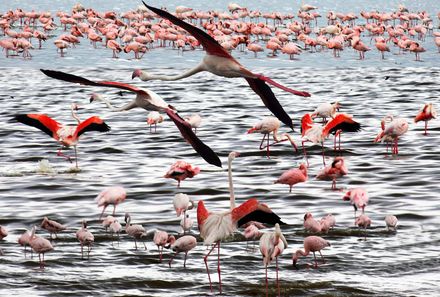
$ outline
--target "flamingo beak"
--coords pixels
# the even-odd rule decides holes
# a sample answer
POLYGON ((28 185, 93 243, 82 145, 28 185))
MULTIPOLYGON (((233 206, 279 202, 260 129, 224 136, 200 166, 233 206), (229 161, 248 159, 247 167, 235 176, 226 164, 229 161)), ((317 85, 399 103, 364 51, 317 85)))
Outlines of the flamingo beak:
POLYGON ((137 69, 133 71, 132 75, 132 79, 133 79, 140 76, 140 69, 137 69))

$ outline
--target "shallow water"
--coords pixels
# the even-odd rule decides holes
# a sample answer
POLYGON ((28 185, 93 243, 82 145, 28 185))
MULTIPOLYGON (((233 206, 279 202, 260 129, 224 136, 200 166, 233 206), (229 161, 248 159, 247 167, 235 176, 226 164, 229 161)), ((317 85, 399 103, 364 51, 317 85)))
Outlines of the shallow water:
MULTIPOLYGON (((258 150, 260 135, 246 134, 247 129, 270 113, 242 79, 225 79, 209 74, 199 74, 184 80, 169 83, 130 81, 132 69, 140 67, 155 73, 176 74, 197 64, 203 56, 202 50, 186 52, 181 56, 171 49, 154 49, 138 61, 125 56, 115 61, 108 50, 94 50, 85 40, 77 49, 70 49, 66 58, 58 58, 50 41, 29 62, 17 57, 7 60, 1 55, 0 100, 2 104, 0 138, 0 224, 6 226, 11 234, 0 243, 5 255, 1 256, 0 295, 70 296, 202 296, 210 294, 203 259, 206 249, 201 242, 189 255, 186 270, 183 266, 183 255, 177 256, 170 270, 166 262, 158 263, 158 254, 150 233, 147 242, 148 251, 134 249, 134 242, 123 233, 119 246, 105 233, 98 220, 100 212, 93 199, 106 186, 123 185, 128 193, 126 201, 117 207, 117 217, 122 221, 125 212, 129 212, 134 223, 142 223, 149 231, 158 228, 173 233, 181 232, 172 204, 172 197, 182 191, 197 201, 203 199, 210 210, 225 210, 229 207, 226 165, 227 154, 232 150, 243 153, 233 163, 237 204, 253 196, 269 205, 288 225, 281 227, 290 245, 279 259, 282 296, 437 296, 440 267, 438 204, 439 149, 440 127, 437 119, 430 122, 430 134, 423 137, 423 123, 413 124, 412 119, 425 102, 434 102, 439 109, 439 56, 430 37, 424 45, 428 51, 422 54, 423 62, 415 62, 412 55, 391 55, 383 62, 376 51, 368 52, 366 61, 358 61, 356 53, 346 49, 337 60, 329 53, 305 53, 295 61, 288 61, 285 57, 267 58, 264 54, 254 60, 253 55, 237 52, 233 53, 245 66, 275 79, 285 85, 312 93, 312 98, 302 98, 274 89, 278 99, 295 121, 295 140, 299 140, 299 119, 304 113, 312 111, 320 102, 340 100, 343 112, 351 113, 362 125, 362 132, 343 135, 343 151, 350 173, 338 181, 338 190, 332 192, 329 181, 319 181, 314 178, 322 166, 320 147, 308 147, 310 165, 308 182, 295 186, 291 195, 286 185, 274 185, 273 181, 285 170, 299 165, 305 159, 286 144, 273 146, 271 160, 258 150), (92 91, 109 96, 116 105, 121 105, 133 97, 128 93, 119 94, 115 89, 85 87, 54 80, 42 74, 38 68, 56 69, 98 80, 116 80, 150 88, 179 110, 182 115, 198 112, 204 119, 197 135, 222 158, 223 169, 207 165, 183 140, 174 125, 168 120, 158 126, 157 133, 151 134, 145 121, 147 112, 137 109, 122 113, 112 113, 99 103, 87 104, 92 91), (85 133, 78 145, 80 172, 72 170, 73 165, 56 155, 59 144, 34 128, 9 121, 16 113, 46 113, 62 123, 73 123, 69 109, 72 102, 81 104, 80 119, 99 114, 111 127, 109 134, 85 133), (292 252, 301 247, 305 234, 301 222, 306 211, 319 218, 330 212, 336 217, 336 228, 323 236, 333 245, 322 252, 328 261, 317 269, 310 268, 312 257, 300 258, 297 270, 291 265, 292 252), (69 226, 54 242, 55 250, 46 255, 47 267, 40 271, 37 258, 25 258, 22 248, 15 242, 25 229, 40 223, 44 215, 69 226), (408 118, 411 128, 402 138, 398 156, 387 155, 384 145, 372 143, 380 128, 380 118, 390 113, 408 118), (365 211, 374 222, 366 234, 353 226, 353 208, 341 198, 350 187, 364 187, 369 192, 370 202, 365 211), (176 182, 162 178, 170 165, 180 158, 202 168, 202 172, 194 178, 183 181, 180 189, 176 189, 176 182), (80 248, 74 234, 83 219, 87 220, 96 238, 90 260, 81 260, 80 248), (399 218, 398 232, 386 232, 384 216, 392 213, 399 218), (42 171, 38 162, 47 158, 53 170, 42 171)), ((222 275, 224 296, 265 296, 263 265, 260 253, 247 251, 243 237, 238 234, 222 245, 222 275)), ((106 1, 96 1, 97 8, 123 11, 135 7, 137 3, 106 1)), ((273 263, 269 269, 270 295, 276 295, 275 268, 273 263)), ((218 292, 215 255, 210 261, 214 292, 218 292)), ((21 1, 1 1, 0 11, 20 6, 21 1)), ((362 8, 352 3, 347 11, 378 8, 369 0, 362 8)), ((53 7, 68 8, 77 1, 51 1, 53 7)), ((23 9, 47 9, 49 1, 40 1, 23 9)), ((326 141, 328 163, 332 155, 332 138, 326 141)), ((425 1, 427 10, 435 14, 434 1, 425 1)), ((329 1, 311 2, 328 11, 329 1)), ((390 0, 384 9, 393 10, 399 2, 390 0)), ((252 5, 250 1, 242 4, 263 8, 262 0, 252 5)), ((286 5, 277 1, 273 9, 282 9, 286 5)), ((421 9, 408 2, 408 8, 421 9)), ((224 8, 228 1, 218 3, 224 8)), ((71 156, 74 150, 64 150, 71 156)), ((189 216, 196 219, 194 210, 189 216)), ((38 234, 48 236, 39 229, 38 234)))

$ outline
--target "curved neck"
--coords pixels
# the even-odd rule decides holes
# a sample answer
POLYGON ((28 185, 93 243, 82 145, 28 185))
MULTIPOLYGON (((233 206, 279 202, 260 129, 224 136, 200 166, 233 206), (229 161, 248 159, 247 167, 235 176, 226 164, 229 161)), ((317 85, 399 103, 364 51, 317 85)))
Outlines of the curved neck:
POLYGON ((72 116, 76 121, 77 119, 78 124, 80 124, 80 122, 81 122, 74 109, 75 108, 71 108, 71 112, 72 116))
POLYGON ((191 69, 179 75, 173 76, 166 76, 156 75, 144 74, 143 72, 140 76, 141 80, 155 80, 170 81, 174 81, 182 79, 193 75, 197 73, 205 70, 203 63, 202 63, 191 69))
POLYGON ((112 105, 108 99, 101 97, 99 100, 105 103, 108 108, 111 109, 112 112, 118 112, 128 110, 134 107, 133 104, 133 102, 127 104, 121 107, 117 108, 112 105))
POLYGON ((231 212, 235 207, 235 198, 233 185, 232 174, 232 159, 228 159, 228 179, 229 183, 230 201, 230 206, 231 212))
POLYGON ((295 258, 297 259, 301 256, 307 256, 309 254, 309 250, 301 251, 303 250, 298 249, 295 253, 295 258))

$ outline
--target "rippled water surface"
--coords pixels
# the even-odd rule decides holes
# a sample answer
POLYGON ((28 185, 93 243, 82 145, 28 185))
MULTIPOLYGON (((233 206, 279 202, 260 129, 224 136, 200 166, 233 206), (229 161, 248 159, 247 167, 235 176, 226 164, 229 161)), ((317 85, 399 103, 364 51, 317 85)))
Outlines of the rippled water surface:
MULTIPOLYGON (((161 229, 175 234, 181 230, 171 202, 176 193, 185 192, 197 201, 203 199, 210 210, 226 210, 229 206, 226 164, 227 154, 233 150, 243 153, 232 164, 238 204, 253 196, 269 205, 288 225, 281 227, 290 245, 279 259, 282 296, 437 296, 440 269, 439 198, 440 157, 439 152, 440 126, 438 120, 430 121, 430 135, 423 136, 423 123, 414 124, 412 119, 425 102, 432 102, 440 108, 439 56, 430 36, 424 45, 428 51, 422 55, 423 62, 415 62, 412 55, 389 55, 387 60, 381 61, 377 52, 368 52, 366 61, 357 61, 357 53, 347 50, 338 61, 329 53, 305 53, 296 61, 288 61, 285 57, 269 58, 234 52, 240 62, 256 72, 261 72, 287 86, 312 93, 312 98, 302 98, 274 89, 278 99, 294 120, 295 128, 294 137, 299 142, 299 120, 304 113, 312 111, 321 102, 341 101, 343 111, 352 114, 363 125, 360 133, 343 135, 343 152, 350 174, 338 181, 338 191, 330 190, 331 182, 314 179, 322 164, 319 146, 309 147, 309 181, 295 186, 291 194, 286 186, 272 183, 285 170, 298 166, 304 159, 302 154, 294 152, 286 143, 273 146, 271 160, 258 150, 260 135, 245 133, 249 128, 269 113, 243 79, 227 79, 208 74, 199 74, 177 82, 148 82, 130 81, 133 68, 142 68, 154 73, 176 74, 196 65, 203 56, 202 50, 185 52, 183 56, 170 49, 156 49, 146 54, 142 60, 133 60, 126 56, 114 61, 107 50, 93 50, 86 41, 62 59, 56 55, 55 49, 36 52, 32 60, 25 61, 17 57, 7 60, 0 55, 0 120, 2 124, 0 131, 0 224, 8 228, 9 234, 0 244, 4 254, 0 259, 0 295, 57 296, 202 296, 210 294, 203 258, 207 248, 200 243, 189 255, 185 270, 182 256, 177 256, 171 269, 166 262, 158 264, 158 254, 150 233, 147 242, 148 251, 134 249, 134 242, 123 233, 120 244, 114 246, 98 220, 100 212, 93 199, 106 186, 123 185, 128 192, 126 201, 117 207, 117 217, 122 221, 125 212, 129 212, 134 223, 143 224, 148 230, 161 229), (204 118, 197 135, 221 157, 223 170, 206 164, 184 141, 170 119, 157 126, 157 133, 150 133, 146 121, 147 111, 136 109, 122 113, 111 113, 101 104, 88 102, 91 92, 98 92, 110 98, 115 105, 122 105, 132 98, 132 94, 113 89, 86 87, 54 80, 42 74, 38 68, 56 69, 93 79, 129 82, 155 91, 184 115, 197 112, 204 118), (112 128, 109 133, 85 133, 78 146, 80 172, 72 171, 72 164, 57 156, 58 144, 37 129, 10 121, 16 113, 45 113, 63 123, 73 123, 69 105, 74 102, 84 107, 78 112, 81 120, 93 115, 101 116, 112 128), (317 269, 310 268, 312 257, 301 258, 297 270, 292 265, 292 252, 301 247, 305 235, 301 221, 306 211, 319 218, 330 212, 336 217, 336 228, 323 236, 333 245, 323 251, 328 262, 317 269), (45 215, 68 226, 53 243, 56 250, 46 255, 47 267, 40 271, 37 258, 26 257, 16 240, 25 229, 39 223, 45 215), (411 124, 408 133, 402 137, 398 156, 387 155, 384 145, 372 143, 379 130, 381 118, 389 113, 407 118, 411 124), (366 212, 373 221, 366 235, 353 226, 353 208, 341 198, 350 187, 364 187, 371 197, 366 212), (162 177, 175 160, 185 160, 201 168, 201 173, 192 179, 184 180, 179 190, 175 182, 162 177), (80 248, 74 234, 83 219, 88 220, 90 229, 95 235, 95 243, 89 260, 81 260, 80 248), (395 214, 400 222, 398 232, 386 232, 384 218, 388 214, 395 214), (50 173, 39 173, 38 161, 48 159, 54 171, 50 173)), ((242 236, 238 233, 231 240, 222 244, 222 271, 224 296, 265 296, 264 269, 259 251, 249 252, 242 236)), ((0 11, 18 7, 28 9, 69 9, 75 1, 41 1, 37 4, 24 4, 20 1, 1 1, 0 11)), ((384 7, 377 7, 376 1, 367 1, 364 8, 350 0, 347 8, 327 1, 310 1, 326 10, 357 11, 364 9, 394 9, 399 1, 391 1, 384 7)), ((137 1, 87 1, 96 4, 96 9, 125 11, 139 5, 137 1)), ((435 1, 423 1, 427 7, 407 1, 407 6, 415 10, 426 9, 434 15, 439 8, 435 1)), ((275 295, 275 267, 272 263, 269 269, 269 295, 275 295)), ((215 255, 210 261, 214 292, 218 292, 215 255)), ((243 5, 269 10, 262 1, 246 1, 243 5)), ((328 163, 332 155, 332 138, 326 141, 328 163)), ((275 1, 273 10, 287 9, 283 1, 275 1)), ((225 8, 229 1, 222 1, 211 8, 225 8)), ((173 8, 182 3, 153 3, 173 8)), ((195 211, 189 214, 195 220, 195 211)), ((39 229, 39 235, 48 235, 39 229)), ((192 232, 198 234, 196 226, 192 232)))

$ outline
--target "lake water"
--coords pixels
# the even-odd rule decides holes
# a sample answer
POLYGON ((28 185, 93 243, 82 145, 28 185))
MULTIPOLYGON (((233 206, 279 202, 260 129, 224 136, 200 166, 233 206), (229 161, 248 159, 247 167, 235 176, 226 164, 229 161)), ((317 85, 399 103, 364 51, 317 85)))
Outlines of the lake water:
MULTIPOLYGON (((271 160, 258 150, 260 135, 246 134, 246 130, 270 113, 243 79, 227 79, 204 73, 177 82, 149 82, 131 81, 132 69, 141 68, 157 74, 177 74, 197 64, 203 57, 203 50, 187 51, 182 55, 169 48, 154 48, 139 61, 121 52, 121 59, 112 59, 110 50, 102 48, 95 49, 84 39, 77 48, 68 49, 66 58, 59 57, 50 38, 41 50, 32 50, 32 60, 0 57, 1 140, 0 145, 0 224, 8 228, 10 234, 0 242, 4 255, 0 257, 0 295, 32 296, 203 296, 211 294, 203 260, 206 249, 201 242, 189 255, 185 270, 182 256, 177 256, 170 270, 166 262, 171 254, 167 251, 164 263, 158 263, 158 253, 150 235, 147 241, 148 251, 134 249, 133 240, 123 233, 119 246, 114 246, 98 220, 100 212, 93 199, 107 186, 123 185, 128 192, 126 201, 117 207, 117 216, 121 222, 125 212, 130 212, 133 223, 143 224, 148 230, 161 229, 175 234, 181 230, 172 205, 172 197, 182 191, 196 201, 204 200, 209 210, 226 210, 229 206, 226 159, 231 150, 242 152, 232 165, 238 204, 253 196, 268 205, 288 224, 281 228, 290 245, 279 259, 282 296, 439 296, 440 264, 439 206, 440 126, 437 120, 431 121, 429 135, 423 136, 423 123, 413 124, 413 118, 425 102, 432 102, 439 108, 440 88, 439 84, 440 60, 431 35, 422 44, 427 50, 422 56, 422 62, 415 62, 413 54, 397 55, 396 48, 382 60, 374 48, 363 62, 352 49, 345 49, 337 60, 331 52, 303 53, 295 62, 282 55, 270 59, 264 52, 256 59, 250 54, 234 51, 233 56, 254 72, 262 73, 289 87, 310 92, 312 97, 303 99, 273 88, 276 96, 294 121, 295 131, 292 135, 299 141, 299 120, 304 113, 313 111, 320 102, 341 101, 343 112, 352 114, 363 125, 360 133, 343 135, 343 153, 350 173, 338 181, 338 191, 330 190, 331 182, 315 180, 315 176, 322 167, 320 147, 307 145, 310 156, 309 181, 295 186, 290 194, 286 185, 274 185, 273 181, 285 170, 298 166, 304 159, 302 154, 293 152, 288 144, 273 146, 271 160), (136 109, 122 113, 110 113, 101 103, 88 104, 91 92, 98 92, 111 98, 115 105, 121 105, 131 99, 131 94, 112 89, 87 87, 54 80, 41 73, 39 68, 60 70, 92 79, 122 81, 149 88, 159 94, 183 115, 198 112, 204 119, 197 133, 222 159, 223 169, 208 165, 184 141, 170 119, 159 125, 155 134, 150 133, 146 120, 147 111, 136 109), (57 156, 58 144, 36 128, 9 121, 17 113, 44 113, 63 123, 73 123, 70 113, 70 103, 81 104, 80 119, 99 114, 111 127, 110 133, 85 133, 78 146, 80 172, 71 171, 72 164, 57 156), (305 234, 302 224, 306 211, 319 218, 331 212, 337 220, 336 228, 323 236, 333 245, 322 251, 328 262, 316 269, 308 267, 313 257, 301 258, 297 269, 292 266, 292 252, 301 247, 305 234), (40 223, 45 215, 68 226, 53 243, 56 250, 46 255, 46 269, 40 270, 37 258, 26 258, 16 240, 25 229, 40 223), (410 129, 402 138, 398 156, 387 155, 384 144, 374 144, 373 140, 380 129, 380 118, 390 113, 409 119, 410 129), (348 188, 364 187, 371 197, 365 213, 373 220, 365 241, 363 233, 353 226, 353 207, 341 199, 348 188), (185 160, 201 168, 201 173, 192 179, 184 180, 179 190, 175 181, 162 177, 176 160, 185 160), (90 260, 82 260, 75 233, 84 218, 96 237, 90 260), (384 216, 392 213, 400 219, 397 233, 386 232, 384 216), (51 173, 39 173, 38 162, 46 158, 54 169, 51 173)), ((265 296, 264 268, 259 251, 249 252, 242 237, 238 234, 222 245, 222 271, 224 296, 265 296)), ((436 1, 388 1, 365 1, 361 4, 356 1, 310 1, 324 15, 329 10, 345 12, 377 9, 391 11, 401 2, 411 10, 426 10, 435 18, 439 8, 436 1)), ((16 1, 0 1, 0 13, 20 6, 25 10, 68 10, 78 1, 42 1, 27 3, 16 1)), ((242 1, 241 5, 266 11, 295 12, 300 4, 273 0, 268 8, 267 1, 242 1)), ((100 11, 112 10, 123 12, 138 6, 138 1, 99 1, 82 1, 100 11)), ((199 9, 225 9, 229 1, 208 3, 193 1, 183 4, 199 9)), ((269 295, 276 296, 274 263, 269 268, 269 295)), ((215 255, 210 261, 214 292, 218 292, 215 255)), ((151 5, 173 8, 183 3, 175 1, 157 1, 151 5)), ((332 138, 325 141, 328 152, 327 163, 332 159, 332 138)), ((45 231, 39 230, 38 235, 48 236, 45 231)), ((63 152, 73 155, 73 149, 63 152)), ((189 215, 196 220, 193 210, 189 215)))

